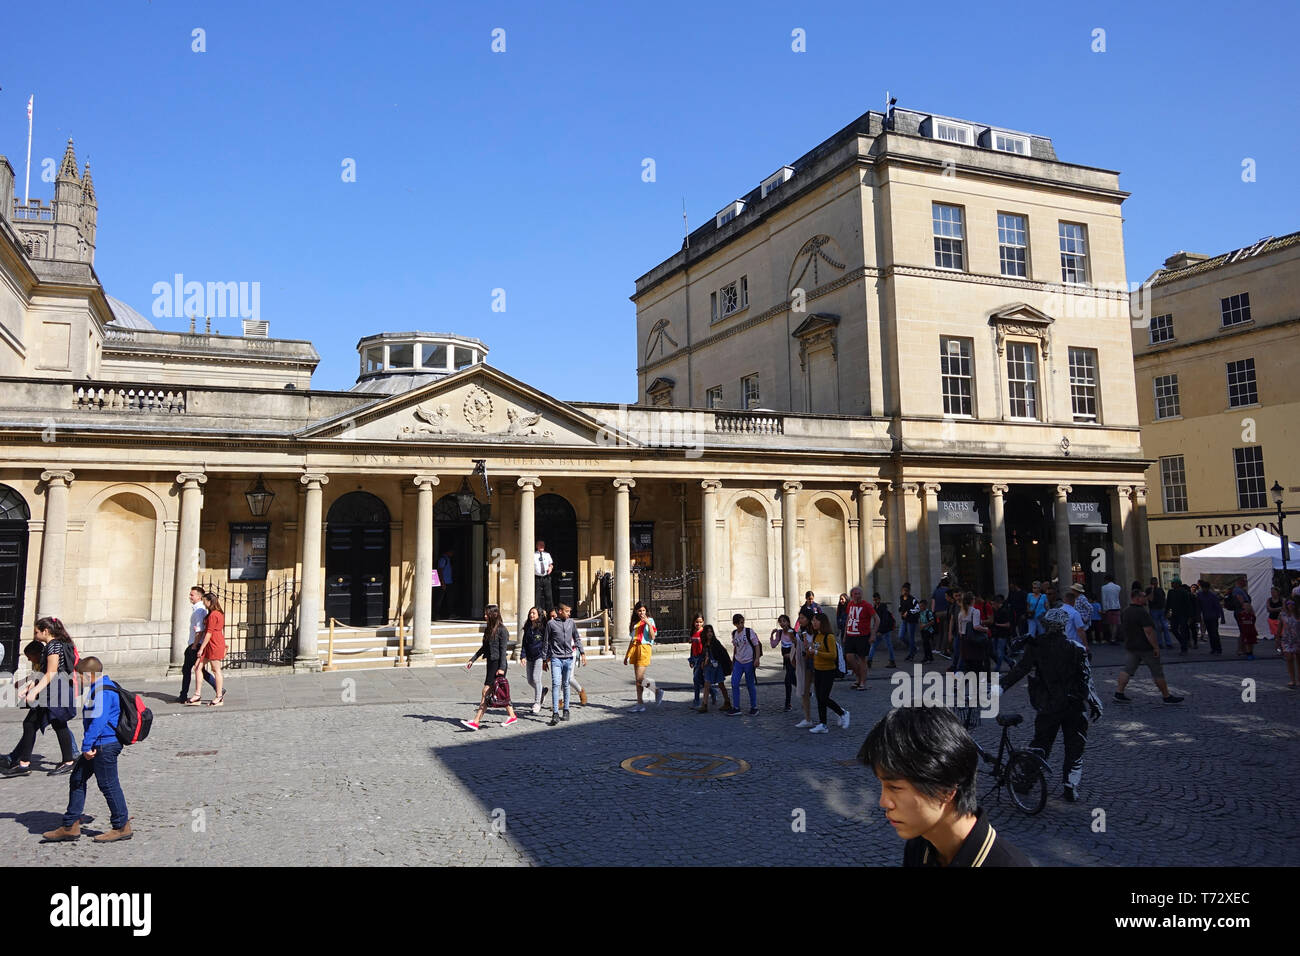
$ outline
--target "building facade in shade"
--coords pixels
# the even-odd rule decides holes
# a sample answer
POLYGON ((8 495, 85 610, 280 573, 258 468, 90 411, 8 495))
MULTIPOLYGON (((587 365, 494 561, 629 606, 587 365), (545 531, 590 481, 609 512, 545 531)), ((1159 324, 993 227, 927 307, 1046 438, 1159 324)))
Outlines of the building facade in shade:
POLYGON ((944 574, 986 592, 1057 575, 1090 581, 1105 568, 1140 574, 1144 469, 1128 354, 1127 315, 1116 173, 1060 163, 1044 138, 904 112, 865 115, 693 234, 688 247, 636 283, 641 399, 632 406, 556 399, 486 363, 489 344, 464 334, 377 330, 359 341, 357 382, 345 391, 311 387, 319 357, 311 343, 271 338, 266 322, 245 322, 242 335, 159 327, 104 291, 93 269, 96 190, 69 145, 52 204, 16 201, 10 164, 0 157, 0 641, 7 669, 38 615, 62 617, 85 652, 116 666, 178 667, 187 639, 192 583, 215 590, 226 605, 231 653, 319 668, 332 627, 409 649, 411 663, 463 662, 487 603, 516 623, 540 597, 532 550, 543 539, 556 567, 547 593, 587 616, 609 607, 616 639, 625 633, 634 600, 645 599, 666 633, 684 629, 697 608, 724 634, 735 611, 762 627, 812 589, 828 602, 856 583, 894 597, 905 580, 923 594, 944 574))
POLYGON ((1118 173, 1062 162, 1047 138, 931 114, 893 110, 889 116, 869 112, 729 204, 686 238, 681 249, 637 280, 638 383, 647 404, 842 416, 870 422, 889 436, 888 448, 871 456, 883 482, 862 520, 874 528, 890 591, 909 577, 931 588, 942 571, 982 591, 1005 591, 1009 579, 1075 578, 1095 593, 1106 569, 1123 577, 1140 572, 1145 484, 1132 365, 1118 173))
POLYGON ((1280 535, 1273 486, 1281 487, 1284 505, 1294 511, 1300 494, 1300 392, 1300 317, 1295 290, 1300 287, 1300 231, 1213 256, 1178 252, 1148 279, 1149 326, 1134 329, 1132 340, 1144 450, 1152 460, 1145 482, 1154 492, 1148 511, 1152 559, 1165 583, 1179 572, 1179 557, 1257 527, 1280 535))

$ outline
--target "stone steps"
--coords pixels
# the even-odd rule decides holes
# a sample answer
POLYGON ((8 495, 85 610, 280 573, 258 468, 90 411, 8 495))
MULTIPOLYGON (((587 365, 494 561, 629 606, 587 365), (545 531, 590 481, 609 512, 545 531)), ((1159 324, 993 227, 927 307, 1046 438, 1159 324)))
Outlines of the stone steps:
MULTIPOLYGON (((398 640, 396 627, 389 625, 375 628, 335 628, 332 670, 398 667, 398 640)), ((435 622, 431 628, 432 666, 445 667, 462 666, 482 644, 482 626, 476 622, 435 622)), ((602 627, 593 626, 578 629, 589 655, 597 657, 604 640, 602 627)), ((320 632, 318 647, 321 661, 329 660, 329 632, 327 627, 320 632)), ((410 630, 404 634, 405 654, 410 650, 410 630)), ((516 643, 512 640, 510 646, 513 652, 516 643)))

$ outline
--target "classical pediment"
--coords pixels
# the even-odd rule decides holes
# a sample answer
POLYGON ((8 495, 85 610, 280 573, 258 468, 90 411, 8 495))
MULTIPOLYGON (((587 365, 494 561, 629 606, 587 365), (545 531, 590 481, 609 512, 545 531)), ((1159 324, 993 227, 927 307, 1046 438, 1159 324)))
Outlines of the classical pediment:
POLYGON ((996 345, 999 356, 1004 353, 1007 335, 1033 337, 1040 341, 1044 357, 1048 353, 1051 343, 1051 327, 1054 321, 1053 317, 1024 302, 1018 302, 997 309, 990 314, 988 322, 995 329, 996 345))
MULTIPOLYGON (((297 437, 317 440, 431 442, 436 443, 593 445, 610 443, 611 429, 583 412, 553 398, 489 366, 480 364, 410 391, 383 399, 315 424, 299 432, 297 437)), ((621 434, 616 440, 622 444, 633 444, 621 434)))

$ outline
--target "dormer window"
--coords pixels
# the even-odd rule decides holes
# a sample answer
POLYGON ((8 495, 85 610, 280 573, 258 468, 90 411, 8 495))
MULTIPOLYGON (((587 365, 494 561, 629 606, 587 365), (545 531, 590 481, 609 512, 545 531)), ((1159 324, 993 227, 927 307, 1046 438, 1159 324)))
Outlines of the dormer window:
POLYGON ((940 119, 932 118, 931 123, 931 136, 935 139, 969 146, 974 144, 974 128, 968 125, 940 119))
POLYGON ((732 220, 744 210, 746 203, 742 200, 736 200, 718 213, 716 217, 716 226, 720 228, 732 220))
POLYGON ((996 150, 1015 153, 1025 155, 1029 155, 1029 142, 1026 137, 1000 132, 995 130, 991 132, 992 147, 996 150))
POLYGON ((761 198, 765 198, 774 190, 790 179, 793 175, 794 171, 792 167, 785 166, 763 181, 760 188, 761 198))

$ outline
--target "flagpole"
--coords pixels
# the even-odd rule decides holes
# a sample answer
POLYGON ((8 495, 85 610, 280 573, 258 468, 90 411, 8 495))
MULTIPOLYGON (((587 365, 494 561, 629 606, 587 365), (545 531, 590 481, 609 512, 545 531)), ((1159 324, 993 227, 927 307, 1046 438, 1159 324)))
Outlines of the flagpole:
POLYGON ((26 164, 24 196, 24 206, 28 205, 29 197, 30 175, 30 167, 32 136, 32 125, 34 94, 29 97, 29 101, 27 110, 29 123, 26 164))

